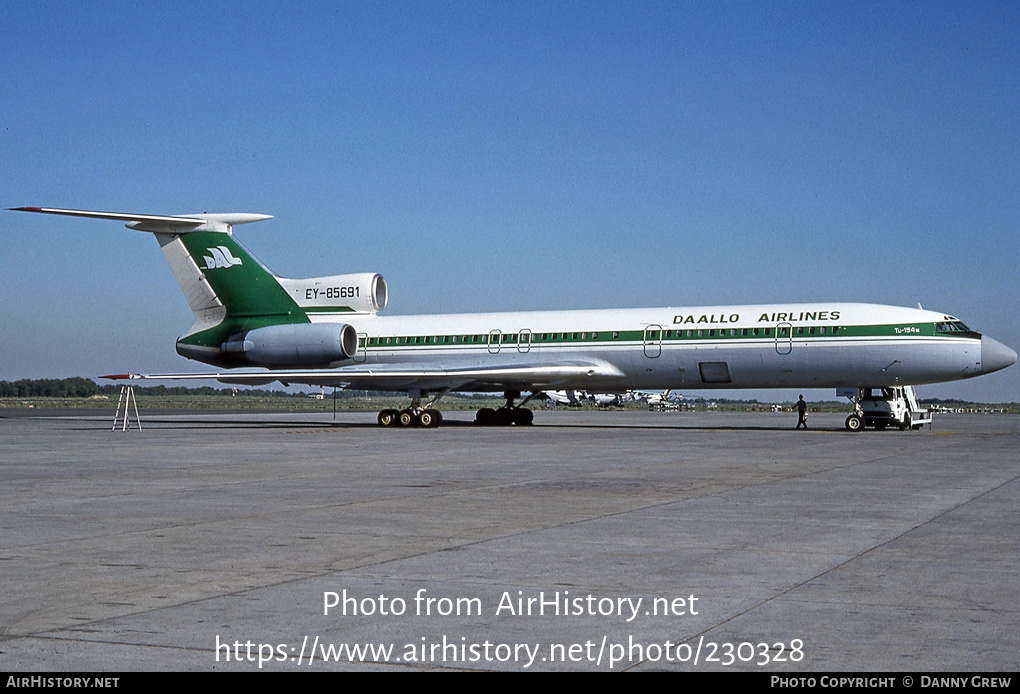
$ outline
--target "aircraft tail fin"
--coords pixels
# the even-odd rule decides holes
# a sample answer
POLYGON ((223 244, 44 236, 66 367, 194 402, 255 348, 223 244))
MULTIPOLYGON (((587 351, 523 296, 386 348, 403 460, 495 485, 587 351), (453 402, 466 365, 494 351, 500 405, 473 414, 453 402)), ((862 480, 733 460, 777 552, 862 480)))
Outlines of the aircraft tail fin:
POLYGON ((262 313, 275 315, 287 314, 293 305, 274 276, 232 238, 232 225, 272 219, 271 215, 244 213, 197 214, 173 216, 37 207, 20 207, 13 210, 39 213, 123 221, 131 229, 152 233, 156 237, 196 320, 184 337, 220 324, 229 315, 253 316, 262 313), (244 267, 244 272, 235 272, 229 277, 208 271, 236 266, 244 267))
MULTIPOLYGON (((374 313, 385 307, 388 294, 385 279, 374 272, 303 279, 278 278, 233 237, 233 225, 272 219, 271 215, 244 213, 208 213, 172 216, 35 207, 14 208, 21 211, 122 221, 131 229, 152 233, 157 240, 194 315, 194 323, 177 342, 178 353, 208 363, 218 363, 224 360, 225 345, 235 345, 237 336, 264 327, 318 323, 345 323, 352 315, 374 313)), ((322 331, 301 331, 301 336, 322 331)))

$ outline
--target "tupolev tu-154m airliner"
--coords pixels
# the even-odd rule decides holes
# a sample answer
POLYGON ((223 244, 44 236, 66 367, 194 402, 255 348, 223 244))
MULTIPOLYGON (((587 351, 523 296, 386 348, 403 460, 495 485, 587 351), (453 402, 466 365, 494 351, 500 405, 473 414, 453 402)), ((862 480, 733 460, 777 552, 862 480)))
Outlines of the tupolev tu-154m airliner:
MULTIPOLYGON (((410 405, 402 410, 384 409, 377 418, 381 425, 435 427, 443 420, 436 404, 448 391, 503 392, 507 403, 499 409, 482 408, 475 417, 479 424, 531 424, 534 414, 522 405, 545 390, 624 392, 632 389, 891 388, 965 379, 999 370, 1016 363, 1018 354, 1004 345, 973 330, 953 316, 929 310, 856 303, 821 303, 390 316, 380 316, 389 296, 385 279, 375 272, 300 279, 277 278, 233 237, 233 226, 272 218, 268 215, 241 213, 170 216, 27 207, 15 210, 124 221, 128 228, 154 234, 194 314, 194 323, 176 342, 179 355, 220 368, 257 367, 241 371, 107 376, 122 379, 213 379, 228 384, 262 385, 274 382, 408 393, 410 405)), ((847 418, 847 429, 860 430, 864 422, 859 410, 847 418)))

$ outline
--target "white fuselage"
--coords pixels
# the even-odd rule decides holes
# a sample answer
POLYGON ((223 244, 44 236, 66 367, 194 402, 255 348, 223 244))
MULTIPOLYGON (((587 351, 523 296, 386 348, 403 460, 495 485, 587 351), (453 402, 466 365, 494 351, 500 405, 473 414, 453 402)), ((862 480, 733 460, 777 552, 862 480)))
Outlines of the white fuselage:
POLYGON ((445 368, 583 363, 602 365, 599 373, 578 378, 558 386, 592 390, 657 389, 875 386, 932 383, 966 378, 993 370, 982 366, 982 336, 934 333, 934 325, 954 318, 928 310, 851 303, 725 306, 432 315, 391 317, 373 315, 351 316, 348 320, 362 338, 362 346, 351 367, 363 369, 389 364, 418 365, 445 368))

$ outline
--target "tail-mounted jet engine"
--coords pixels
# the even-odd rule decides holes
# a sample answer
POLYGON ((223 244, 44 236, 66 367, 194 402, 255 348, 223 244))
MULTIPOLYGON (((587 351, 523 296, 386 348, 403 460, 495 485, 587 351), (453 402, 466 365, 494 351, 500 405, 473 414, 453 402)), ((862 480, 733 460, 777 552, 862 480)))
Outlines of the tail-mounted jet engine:
POLYGON ((385 308, 388 300, 388 290, 386 281, 382 275, 375 273, 358 273, 352 274, 302 279, 275 278, 300 308, 323 311, 333 307, 354 313, 375 313, 385 308))
POLYGON ((359 339, 355 328, 348 324, 327 323, 323 324, 305 323, 261 327, 233 336, 221 346, 227 355, 255 365, 280 368, 287 367, 305 367, 322 366, 352 358, 357 352, 359 339))

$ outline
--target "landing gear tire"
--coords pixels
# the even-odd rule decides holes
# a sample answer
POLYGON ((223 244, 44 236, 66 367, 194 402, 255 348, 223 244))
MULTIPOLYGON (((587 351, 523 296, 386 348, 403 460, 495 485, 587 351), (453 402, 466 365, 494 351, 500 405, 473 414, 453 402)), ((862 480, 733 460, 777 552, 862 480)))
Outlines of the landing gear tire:
POLYGON ((845 425, 846 429, 852 432, 856 432, 861 431, 864 427, 864 421, 862 417, 856 414, 850 414, 845 421, 845 425))
POLYGON ((439 411, 426 409, 418 413, 417 418, 417 424, 424 428, 434 428, 439 426, 442 420, 442 416, 439 411))
POLYGON ((532 424, 534 419, 534 413, 529 409, 523 408, 514 409, 513 419, 513 423, 518 426, 528 426, 532 424))
POLYGON ((502 407, 498 409, 482 408, 476 413, 475 424, 482 426, 528 426, 532 424, 534 420, 534 414, 530 409, 524 408, 519 408, 502 407))
POLYGON ((498 426, 508 426, 512 424, 514 419, 514 410, 504 407, 495 411, 494 420, 494 424, 498 426))
POLYGON ((488 426, 495 423, 496 414, 495 410, 488 408, 480 408, 476 414, 475 423, 482 426, 488 426))
POLYGON ((379 413, 377 421, 380 426, 389 427, 397 424, 399 413, 397 410, 387 409, 379 413))
POLYGON ((408 408, 399 412, 398 417, 398 424, 402 427, 410 427, 414 425, 417 419, 414 412, 408 408))

